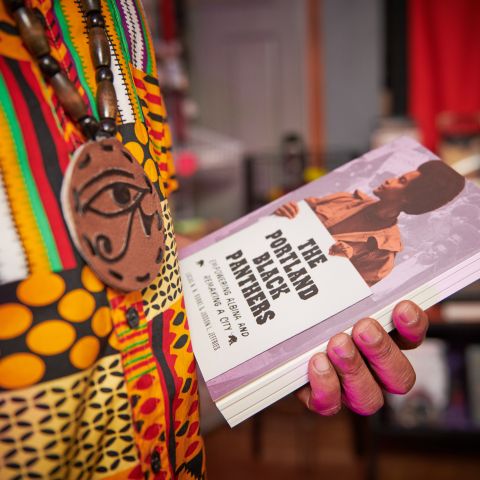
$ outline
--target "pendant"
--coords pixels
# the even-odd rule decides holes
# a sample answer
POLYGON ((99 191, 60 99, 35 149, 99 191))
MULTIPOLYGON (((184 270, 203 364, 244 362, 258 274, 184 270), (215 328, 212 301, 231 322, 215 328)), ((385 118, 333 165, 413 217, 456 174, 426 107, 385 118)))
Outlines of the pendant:
POLYGON ((159 272, 165 249, 164 228, 161 212, 160 197, 141 166, 115 137, 96 141, 90 141, 80 147, 75 153, 67 169, 62 186, 61 199, 64 216, 71 235, 76 247, 89 266, 105 284, 123 292, 136 291, 149 285, 159 272))

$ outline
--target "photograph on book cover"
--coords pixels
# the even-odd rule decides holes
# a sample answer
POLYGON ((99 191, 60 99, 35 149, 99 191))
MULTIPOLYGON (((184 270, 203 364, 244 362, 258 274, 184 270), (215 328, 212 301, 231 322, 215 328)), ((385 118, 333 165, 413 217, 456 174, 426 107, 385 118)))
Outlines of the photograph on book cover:
POLYGON ((371 152, 337 169, 325 176, 240 219, 201 240, 182 252, 182 257, 186 257, 234 233, 268 215, 284 216, 288 219, 295 216, 296 207, 304 200, 327 228, 335 241, 328 253, 332 256, 343 256, 348 258, 370 286, 372 295, 359 302, 208 381, 207 385, 214 400, 222 398, 241 387, 320 345, 337 332, 347 330, 358 319, 379 311, 480 252, 480 190, 453 171, 420 145, 409 139, 401 139, 371 152))

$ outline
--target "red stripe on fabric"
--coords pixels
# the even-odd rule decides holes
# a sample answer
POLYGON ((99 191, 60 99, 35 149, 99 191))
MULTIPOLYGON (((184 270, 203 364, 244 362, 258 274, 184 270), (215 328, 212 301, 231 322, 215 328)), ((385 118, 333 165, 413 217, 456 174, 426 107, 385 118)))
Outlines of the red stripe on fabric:
POLYGON ((152 93, 148 93, 145 97, 145 99, 151 103, 162 105, 162 100, 160 96, 151 94, 152 93))
POLYGON ((125 376, 129 377, 128 376, 129 374, 137 370, 142 367, 147 365, 153 362, 156 362, 152 354, 152 357, 139 363, 127 368, 124 370, 125 376))
POLYGON ((149 132, 152 137, 157 140, 161 140, 163 139, 165 135, 163 131, 161 132, 159 132, 152 130, 149 132))
MULTIPOLYGON (((56 244, 59 255, 64 269, 72 269, 77 265, 73 248, 63 218, 59 202, 51 188, 42 161, 42 155, 35 132, 35 128, 28 113, 28 107, 20 94, 15 103, 17 110, 17 103, 20 109, 24 111, 21 126, 26 142, 29 161, 46 213, 56 244)), ((20 61, 19 66, 26 80, 39 102, 43 117, 53 139, 58 159, 64 158, 64 163, 68 162, 69 156, 64 141, 59 142, 58 135, 58 129, 54 121, 51 110, 46 105, 36 78, 32 72, 29 64, 20 61)), ((51 159, 44 159, 50 162, 51 159)))
POLYGON ((148 344, 145 344, 145 345, 137 347, 125 353, 125 356, 132 356, 142 351, 150 348, 148 344))
POLYGON ((146 91, 146 88, 144 82, 140 79, 134 77, 134 82, 136 87, 141 89, 145 91, 146 91))
POLYGON ((119 339, 120 343, 121 341, 122 343, 131 339, 145 334, 145 332, 142 328, 142 330, 140 330, 131 334, 119 339))
MULTIPOLYGON (((21 90, 7 64, 0 58, 4 78, 11 95, 14 100, 13 104, 21 128, 30 168, 32 174, 53 235, 55 239, 57 249, 63 268, 73 268, 77 265, 71 248, 68 235, 65 241, 62 237, 67 235, 64 229, 63 218, 48 180, 41 162, 42 157, 29 110, 21 90)), ((30 71, 28 76, 33 77, 27 62, 18 62, 19 67, 24 75, 26 71, 30 71)), ((27 82, 31 85, 31 79, 26 78, 27 82)), ((44 99, 39 99, 40 104, 44 99)))

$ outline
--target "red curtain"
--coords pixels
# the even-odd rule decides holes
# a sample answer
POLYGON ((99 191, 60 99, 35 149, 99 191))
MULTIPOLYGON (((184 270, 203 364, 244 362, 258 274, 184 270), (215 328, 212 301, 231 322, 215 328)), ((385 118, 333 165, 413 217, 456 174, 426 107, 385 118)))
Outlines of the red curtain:
POLYGON ((480 0, 409 0, 408 9, 408 39, 409 91, 409 108, 411 116, 417 121, 421 131, 423 144, 435 151, 439 140, 437 125, 438 114, 446 111, 462 114, 480 113, 480 0))

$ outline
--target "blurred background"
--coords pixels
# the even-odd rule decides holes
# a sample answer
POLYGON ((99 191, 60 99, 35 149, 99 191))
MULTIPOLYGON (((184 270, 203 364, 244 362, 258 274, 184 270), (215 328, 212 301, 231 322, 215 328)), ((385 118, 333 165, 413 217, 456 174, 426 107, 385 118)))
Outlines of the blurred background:
MULTIPOLYGON (((465 176, 480 184, 480 0, 144 0, 157 54, 159 77, 173 132, 175 163, 181 187, 172 199, 177 231, 196 239, 369 150, 402 135, 414 137, 465 176)), ((332 418, 319 418, 306 410, 291 396, 235 428, 219 427, 206 436, 209 479, 289 479, 293 478, 400 479, 480 479, 480 287, 478 282, 429 311, 432 324, 425 347, 409 354, 418 374, 415 389, 405 397, 388 397, 386 407, 372 418, 362 418, 345 411, 332 418)))

